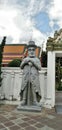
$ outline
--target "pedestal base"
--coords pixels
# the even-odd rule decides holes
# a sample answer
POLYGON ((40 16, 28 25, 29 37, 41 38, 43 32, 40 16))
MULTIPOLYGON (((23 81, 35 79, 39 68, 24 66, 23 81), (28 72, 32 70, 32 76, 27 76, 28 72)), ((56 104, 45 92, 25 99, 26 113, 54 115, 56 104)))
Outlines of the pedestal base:
POLYGON ((27 105, 21 106, 21 105, 16 108, 19 110, 28 111, 32 111, 36 112, 34 111, 41 112, 42 108, 43 107, 37 106, 32 106, 34 105, 30 106, 25 106, 27 105))
POLYGON ((52 107, 51 102, 51 98, 45 98, 44 107, 47 108, 51 109, 52 107))
POLYGON ((62 114, 62 104, 59 104, 55 106, 55 111, 56 109, 57 114, 62 114))

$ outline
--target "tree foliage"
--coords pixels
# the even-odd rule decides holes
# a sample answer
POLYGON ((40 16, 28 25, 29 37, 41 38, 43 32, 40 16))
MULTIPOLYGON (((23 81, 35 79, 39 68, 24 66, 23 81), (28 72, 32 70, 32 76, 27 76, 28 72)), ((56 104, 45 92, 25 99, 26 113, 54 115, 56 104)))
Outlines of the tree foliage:
POLYGON ((55 75, 56 79, 56 90, 61 91, 62 91, 62 57, 57 57, 56 60, 56 77, 55 75))
POLYGON ((42 67, 47 67, 47 52, 43 51, 42 50, 41 59, 41 63, 42 67))
POLYGON ((12 60, 12 61, 8 63, 8 67, 20 67, 21 61, 23 60, 19 59, 16 59, 12 60))

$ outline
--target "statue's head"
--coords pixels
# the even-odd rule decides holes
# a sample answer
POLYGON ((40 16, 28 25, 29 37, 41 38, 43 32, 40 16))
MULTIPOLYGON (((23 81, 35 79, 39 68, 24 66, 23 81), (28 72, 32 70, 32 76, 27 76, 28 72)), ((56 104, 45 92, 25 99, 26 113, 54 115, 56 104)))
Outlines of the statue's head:
POLYGON ((34 57, 35 55, 35 49, 38 47, 36 46, 34 41, 29 41, 28 46, 27 44, 28 53, 29 57, 34 57))
POLYGON ((34 47, 36 50, 37 46, 36 46, 34 41, 29 41, 27 47, 27 48, 32 47, 34 47))

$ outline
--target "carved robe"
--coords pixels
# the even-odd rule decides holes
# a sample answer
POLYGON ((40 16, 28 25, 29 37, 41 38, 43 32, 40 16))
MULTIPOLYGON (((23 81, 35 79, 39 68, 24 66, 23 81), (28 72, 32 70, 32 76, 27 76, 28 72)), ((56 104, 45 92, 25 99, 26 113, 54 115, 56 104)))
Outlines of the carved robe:
MULTIPOLYGON (((24 88, 27 87, 27 83, 29 83, 29 81, 32 85, 36 93, 38 93, 40 96, 40 87, 39 76, 39 72, 37 71, 41 70, 41 65, 40 60, 36 57, 32 58, 28 57, 24 59, 23 60, 20 67, 21 67, 22 70, 23 68, 22 84, 21 87, 21 91, 24 91, 24 88), (30 61, 32 64, 32 66, 29 66, 28 62, 30 61)), ((21 92, 20 91, 20 93, 21 93, 21 92)))

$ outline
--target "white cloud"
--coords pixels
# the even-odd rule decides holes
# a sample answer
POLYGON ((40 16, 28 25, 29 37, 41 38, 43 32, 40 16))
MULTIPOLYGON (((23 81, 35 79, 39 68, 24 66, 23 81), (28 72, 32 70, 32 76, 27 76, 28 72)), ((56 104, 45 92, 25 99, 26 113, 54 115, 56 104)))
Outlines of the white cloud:
MULTIPOLYGON (((36 41, 36 44, 40 45, 45 41, 46 43, 47 36, 52 34, 53 34, 54 30, 54 28, 53 28, 55 21, 59 26, 60 28, 62 25, 62 0, 58 1, 60 0, 49 0, 51 1, 45 0, 0 0, 0 36, 3 37, 5 35, 9 37, 7 38, 12 37, 13 39, 12 43, 17 43, 26 42, 32 38, 33 39, 36 41), (42 11, 46 12, 46 14, 47 12, 50 20, 49 24, 52 29, 52 30, 51 34, 50 34, 48 32, 44 32, 46 33, 44 34, 37 29, 35 25, 35 23, 34 16, 38 14, 39 12, 43 12, 42 11)), ((8 39, 7 41, 9 41, 8 39)))
POLYGON ((35 40, 37 45, 41 45, 41 43, 43 43, 45 41, 46 37, 46 35, 42 34, 40 31, 35 28, 33 28, 33 31, 32 36, 34 40, 35 40))
POLYGON ((57 26, 58 24, 60 28, 62 25, 62 0, 58 1, 60 0, 54 0, 52 5, 49 9, 48 13, 51 21, 53 22, 51 23, 56 22, 57 24, 57 26))
POLYGON ((33 16, 40 12, 42 10, 43 10, 44 5, 44 1, 42 0, 30 0, 28 4, 28 6, 26 10, 28 16, 33 16))
POLYGON ((0 12, 0 19, 1 17, 0 22, 0 36, 6 36, 4 35, 9 36, 11 36, 16 39, 13 39, 17 42, 19 38, 20 32, 18 28, 16 26, 14 22, 14 18, 15 18, 17 14, 16 10, 11 9, 13 10, 7 9, 3 9, 5 10, 1 9, 0 12))
MULTIPOLYGON (((27 41, 32 38, 33 38, 33 27, 36 31, 34 19, 32 19, 32 16, 39 12, 39 11, 42 9, 38 7, 42 7, 38 5, 43 2, 38 3, 40 2, 36 0, 36 3, 35 0, 28 1, 26 0, 27 2, 27 4, 23 4, 22 7, 20 3, 20 6, 18 3, 17 5, 17 0, 15 0, 15 2, 11 0, 13 4, 13 5, 10 4, 12 3, 7 0, 4 1, 6 2, 2 1, 4 2, 1 1, 1 8, 0 15, 1 19, 0 24, 0 28, 1 32, 0 30, 0 35, 3 36, 5 35, 9 37, 10 35, 13 39, 13 43, 19 43, 19 39, 21 43, 23 41, 27 41), (25 6, 28 5, 27 7, 25 6), (14 5, 15 3, 15 7, 14 5)), ((37 35, 39 32, 38 30, 38 32, 37 35)), ((41 32, 40 33, 42 36, 41 32)), ((38 36, 37 38, 39 38, 38 36)))

